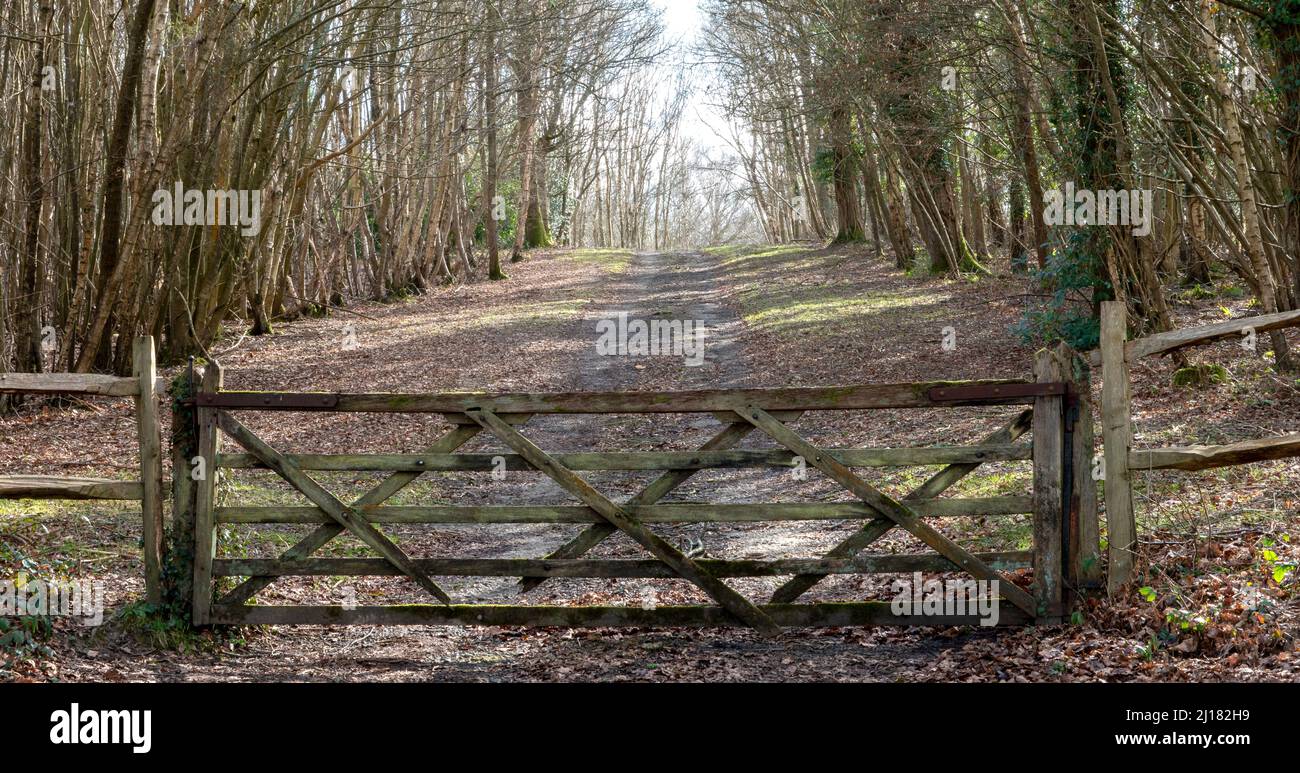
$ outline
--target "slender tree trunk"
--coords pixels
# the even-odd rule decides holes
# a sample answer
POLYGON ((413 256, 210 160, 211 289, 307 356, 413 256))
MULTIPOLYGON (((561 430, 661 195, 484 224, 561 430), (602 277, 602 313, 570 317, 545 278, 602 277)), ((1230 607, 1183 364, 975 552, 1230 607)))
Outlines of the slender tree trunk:
POLYGON ((51 18, 53 10, 52 3, 43 3, 40 8, 38 25, 40 36, 28 90, 26 119, 23 129, 23 155, 21 177, 26 198, 24 220, 24 240, 20 290, 24 305, 34 311, 19 328, 16 337, 16 360, 19 371, 39 372, 43 370, 41 343, 42 320, 45 307, 43 290, 46 270, 40 238, 41 215, 45 199, 45 189, 42 173, 42 143, 44 131, 42 86, 51 18))
POLYGON ((142 66, 155 0, 139 0, 132 15, 128 34, 127 51, 107 155, 107 165, 103 194, 103 212, 100 236, 101 254, 99 272, 101 282, 94 306, 95 315, 76 366, 78 372, 87 372, 98 356, 108 334, 108 322, 122 281, 119 251, 127 150, 142 66))
POLYGON ((496 0, 487 0, 487 27, 484 38, 485 99, 485 111, 487 158, 483 191, 485 199, 485 227, 489 269, 488 276, 490 280, 499 280, 508 278, 501 267, 498 230, 499 224, 496 217, 496 186, 499 173, 497 138, 497 96, 498 84, 496 35, 500 17, 496 0))
POLYGON ((833 184, 838 220, 838 228, 834 242, 839 243, 864 241, 865 237, 862 222, 862 214, 853 171, 857 165, 853 162, 849 113, 843 106, 836 106, 831 111, 830 117, 833 163, 833 184))
POLYGON ((1047 253, 1047 233, 1043 211, 1043 191, 1035 141, 1032 129, 1031 87, 1033 82, 1028 69, 1028 51, 1024 41, 1024 35, 1017 10, 1011 6, 1010 0, 1000 0, 1004 16, 1008 24, 1015 50, 1010 56, 1016 92, 1013 104, 1014 111, 1011 130, 1011 139, 1020 161, 1028 196, 1032 225, 1032 236, 1037 263, 1040 269, 1046 268, 1047 253))
POLYGON ((1273 33, 1278 42, 1278 75, 1277 82, 1280 98, 1281 118, 1279 128, 1282 144, 1282 170, 1284 189, 1284 211, 1282 222, 1283 249, 1289 257, 1293 279, 1295 284, 1293 296, 1300 303, 1300 0, 1277 0, 1290 13, 1277 13, 1273 33))
MULTIPOLYGON (((1240 118, 1227 76, 1219 65, 1219 46, 1216 37, 1216 21, 1207 3, 1201 8, 1202 30, 1202 41, 1208 60, 1211 64, 1224 132, 1234 172, 1234 185, 1239 199, 1245 238, 1244 248, 1259 284, 1260 302, 1266 313, 1275 313, 1279 310, 1275 280, 1265 250, 1255 189, 1241 128, 1240 118)), ((1273 331, 1271 337, 1277 362, 1280 368, 1290 369, 1294 368, 1287 340, 1283 331, 1273 331)))

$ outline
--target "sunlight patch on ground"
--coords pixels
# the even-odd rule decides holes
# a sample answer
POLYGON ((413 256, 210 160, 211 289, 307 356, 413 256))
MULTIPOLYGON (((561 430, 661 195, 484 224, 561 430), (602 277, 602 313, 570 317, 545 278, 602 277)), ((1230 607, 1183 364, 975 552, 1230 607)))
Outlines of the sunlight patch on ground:
POLYGON ((808 295, 813 297, 789 298, 782 302, 764 298, 760 300, 746 299, 744 313, 745 323, 759 329, 797 331, 814 325, 829 329, 839 326, 865 322, 871 315, 893 309, 906 309, 924 301, 940 302, 942 297, 884 296, 861 298, 848 298, 828 296, 817 297, 817 288, 812 288, 808 295))
POLYGON ((607 271, 614 274, 624 273, 630 264, 631 254, 630 250, 620 249, 581 248, 572 250, 565 254, 562 258, 582 264, 598 264, 607 271))
POLYGON ((707 252, 723 256, 722 263, 733 283, 742 288, 738 291, 743 319, 750 328, 786 335, 802 335, 814 326, 824 333, 850 327, 860 332, 874 327, 873 321, 893 319, 893 312, 904 313, 915 322, 937 319, 944 315, 944 306, 959 288, 928 284, 880 294, 848 296, 838 282, 800 283, 796 280, 801 270, 827 267, 847 272, 866 269, 854 256, 796 245, 710 248, 707 252))
POLYGON ((563 323, 580 315, 583 307, 589 302, 585 299, 574 299, 544 302, 528 302, 483 314, 474 319, 465 319, 458 322, 462 329, 481 329, 496 328, 502 325, 545 322, 563 323))
POLYGON ((722 257, 721 264, 724 268, 731 270, 762 267, 778 265, 793 269, 805 265, 810 265, 814 258, 813 249, 798 245, 767 245, 735 247, 711 248, 704 250, 708 253, 722 257))
POLYGON ((87 515, 87 506, 92 507, 96 510, 114 511, 131 510, 139 511, 140 505, 133 501, 101 500, 90 503, 80 500, 12 499, 0 499, 0 536, 9 533, 18 533, 14 527, 18 526, 29 527, 45 519, 57 519, 69 516, 87 515))
POLYGON ((809 247, 798 245, 727 245, 715 247, 709 247, 702 250, 707 254, 723 258, 722 265, 729 265, 747 260, 760 259, 811 251, 809 247))

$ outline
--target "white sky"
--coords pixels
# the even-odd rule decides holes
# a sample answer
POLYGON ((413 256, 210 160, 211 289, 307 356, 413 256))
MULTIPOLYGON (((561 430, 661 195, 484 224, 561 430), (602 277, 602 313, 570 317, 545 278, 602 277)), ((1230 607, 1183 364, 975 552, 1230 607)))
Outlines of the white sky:
POLYGON ((664 10, 664 19, 669 37, 679 36, 690 38, 694 36, 695 31, 702 27, 703 19, 698 4, 698 0, 654 0, 655 4, 664 10))
MULTIPOLYGON (((682 135, 695 139, 700 147, 711 151, 725 149, 729 144, 719 132, 726 132, 726 119, 706 103, 708 99, 703 92, 707 85, 707 75, 700 67, 690 67, 691 74, 696 77, 696 89, 688 101, 683 115, 682 135)), ((665 32, 668 40, 678 40, 681 50, 678 58, 685 58, 689 61, 694 58, 689 49, 695 43, 704 23, 704 18, 699 6, 699 0, 652 0, 664 13, 665 32)), ((671 80, 664 79, 665 90, 671 86, 671 80)))

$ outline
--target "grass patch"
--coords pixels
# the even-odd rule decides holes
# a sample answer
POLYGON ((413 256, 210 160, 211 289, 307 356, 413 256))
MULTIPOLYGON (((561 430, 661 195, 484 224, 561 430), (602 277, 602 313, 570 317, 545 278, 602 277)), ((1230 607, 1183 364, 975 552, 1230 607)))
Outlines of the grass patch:
POLYGON ((581 265, 597 264, 610 274, 620 274, 625 272, 630 264, 632 254, 630 250, 620 249, 608 249, 583 248, 573 250, 565 254, 564 257, 581 265))
POLYGON ((42 521, 87 516, 87 508, 93 508, 93 513, 110 512, 139 511, 140 507, 138 503, 127 500, 99 500, 93 501, 30 499, 0 499, 0 536, 27 528, 37 528, 42 521))
POLYGON ((707 251, 720 256, 723 270, 740 289, 737 294, 740 314, 748 327, 774 333, 784 338, 807 335, 814 327, 818 335, 859 334, 870 329, 876 321, 898 316, 882 312, 906 311, 908 318, 918 322, 940 320, 947 312, 944 305, 952 295, 929 285, 904 288, 897 291, 866 296, 851 296, 844 285, 859 268, 854 255, 796 245, 716 248, 707 251), (802 277, 798 282, 792 282, 791 277, 802 277))
POLYGON ((240 628, 230 626, 216 626, 200 630, 192 627, 189 620, 179 616, 167 608, 142 602, 134 602, 126 606, 117 613, 110 623, 145 645, 158 649, 183 653, 214 653, 233 650, 246 644, 240 628))
POLYGON ((948 496, 962 498, 977 498, 1028 495, 1032 492, 1033 482, 1032 467, 1027 463, 1023 463, 1014 468, 998 469, 991 464, 982 465, 980 474, 970 474, 949 490, 948 496))
POLYGON ((711 248, 706 249, 704 253, 723 258, 722 265, 729 267, 737 267, 753 261, 765 261, 770 262, 774 258, 785 258, 802 253, 810 256, 815 250, 806 246, 794 245, 748 245, 711 248))

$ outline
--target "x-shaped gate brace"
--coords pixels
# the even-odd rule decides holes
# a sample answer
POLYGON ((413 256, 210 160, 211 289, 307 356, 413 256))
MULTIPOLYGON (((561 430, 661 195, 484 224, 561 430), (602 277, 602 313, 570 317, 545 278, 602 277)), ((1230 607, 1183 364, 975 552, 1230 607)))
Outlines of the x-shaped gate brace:
POLYGON ((450 597, 418 568, 403 551, 370 524, 355 508, 344 504, 281 454, 263 441, 227 412, 217 412, 217 423, 228 435, 292 485, 320 509, 336 521, 339 528, 345 529, 376 551, 402 572, 444 604, 451 604, 450 597))
MULTIPOLYGON (((303 560, 345 531, 346 526, 337 522, 321 525, 281 555, 282 561, 303 560)), ((350 509, 379 505, 396 494, 419 477, 422 472, 395 472, 353 503, 350 509)), ((428 454, 441 454, 452 453, 478 434, 482 428, 475 425, 459 425, 422 452, 428 454)), ((222 604, 243 604, 274 581, 275 577, 265 576, 254 576, 240 584, 221 599, 222 604)), ((525 414, 518 417, 519 422, 526 421, 530 416, 525 414)))
MULTIPOLYGON (((541 471, 603 518, 549 555, 548 559, 579 557, 618 530, 626 534, 682 577, 696 585, 733 616, 765 635, 779 634, 779 626, 762 610, 642 524, 627 508, 655 503, 699 470, 668 470, 623 505, 617 505, 510 425, 526 423, 531 414, 513 414, 508 420, 485 408, 470 408, 463 413, 476 424, 459 425, 423 452, 427 454, 450 454, 486 428, 536 470, 541 471)), ((783 423, 799 418, 801 411, 768 412, 753 404, 716 415, 730 423, 698 450, 724 450, 735 445, 757 428, 847 489, 877 514, 875 518, 826 554, 826 558, 850 558, 899 525, 964 571, 980 579, 999 582, 999 593, 1033 618, 1038 607, 1033 597, 923 521, 905 502, 937 496, 977 467, 979 463, 951 464, 899 502, 881 492, 825 451, 805 440, 783 423)), ((225 411, 217 410, 215 419, 222 430, 335 521, 320 526, 281 555, 281 561, 303 560, 345 531, 352 533, 440 601, 450 605, 451 599, 396 546, 366 520, 359 508, 380 505, 421 475, 422 471, 394 473, 350 505, 344 504, 289 460, 225 411)), ((771 600, 775 603, 789 603, 826 576, 800 574, 778 589, 771 600)), ((276 578, 254 575, 220 599, 222 604, 243 604, 276 578)), ((1026 410, 1008 425, 986 438, 984 444, 1009 443, 1029 429, 1032 410, 1026 410)), ((546 578, 526 578, 521 581, 524 592, 538 586, 546 578)))

